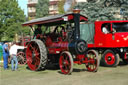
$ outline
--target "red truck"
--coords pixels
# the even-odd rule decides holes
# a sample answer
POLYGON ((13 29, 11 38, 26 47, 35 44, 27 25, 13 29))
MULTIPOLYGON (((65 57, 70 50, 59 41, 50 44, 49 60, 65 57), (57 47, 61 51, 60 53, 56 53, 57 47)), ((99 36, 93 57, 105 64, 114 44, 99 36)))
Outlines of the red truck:
POLYGON ((102 65, 110 67, 113 66, 117 66, 119 63, 119 56, 124 62, 124 63, 128 64, 128 20, 119 20, 117 21, 95 21, 95 23, 91 24, 81 24, 80 27, 82 33, 81 34, 82 39, 84 39, 88 44, 88 48, 91 49, 97 50, 101 55, 101 64, 104 64, 102 65), (108 32, 106 33, 104 33, 103 29, 104 27, 108 27, 106 28, 108 32))

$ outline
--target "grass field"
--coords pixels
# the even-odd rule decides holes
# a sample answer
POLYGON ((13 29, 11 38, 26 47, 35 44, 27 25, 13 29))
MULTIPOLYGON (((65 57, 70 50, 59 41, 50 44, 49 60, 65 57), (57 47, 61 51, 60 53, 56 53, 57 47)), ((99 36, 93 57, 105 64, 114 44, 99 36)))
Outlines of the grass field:
POLYGON ((71 75, 65 75, 61 74, 59 69, 47 69, 44 71, 39 71, 37 72, 26 69, 27 65, 23 65, 25 66, 19 66, 19 71, 11 71, 11 67, 9 70, 4 70, 3 67, 0 67, 0 85, 128 85, 128 65, 120 65, 116 67, 99 67, 98 72, 95 73, 81 70, 85 68, 84 65, 74 65, 74 69, 71 75))

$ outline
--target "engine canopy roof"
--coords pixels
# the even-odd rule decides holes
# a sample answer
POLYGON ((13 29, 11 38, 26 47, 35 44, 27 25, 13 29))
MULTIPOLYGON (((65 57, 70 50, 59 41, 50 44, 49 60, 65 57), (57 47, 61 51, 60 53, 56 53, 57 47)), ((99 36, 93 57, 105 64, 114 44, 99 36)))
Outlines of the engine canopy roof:
MULTIPOLYGON (((61 24, 65 24, 67 22, 73 22, 74 20, 74 14, 76 13, 69 13, 67 14, 55 15, 44 17, 31 20, 24 23, 21 25, 26 26, 39 25, 49 26, 61 24)), ((86 16, 85 18, 85 16, 80 14, 80 22, 83 22, 88 20, 86 16)))

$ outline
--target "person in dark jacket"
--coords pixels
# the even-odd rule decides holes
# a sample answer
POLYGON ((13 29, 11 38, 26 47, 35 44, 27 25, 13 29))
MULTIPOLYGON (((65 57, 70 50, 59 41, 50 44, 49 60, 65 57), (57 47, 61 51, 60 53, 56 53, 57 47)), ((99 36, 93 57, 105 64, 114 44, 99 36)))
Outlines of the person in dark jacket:
POLYGON ((4 69, 7 70, 8 68, 8 58, 9 54, 8 43, 6 41, 2 47, 3 51, 3 57, 4 63, 3 61, 4 69))

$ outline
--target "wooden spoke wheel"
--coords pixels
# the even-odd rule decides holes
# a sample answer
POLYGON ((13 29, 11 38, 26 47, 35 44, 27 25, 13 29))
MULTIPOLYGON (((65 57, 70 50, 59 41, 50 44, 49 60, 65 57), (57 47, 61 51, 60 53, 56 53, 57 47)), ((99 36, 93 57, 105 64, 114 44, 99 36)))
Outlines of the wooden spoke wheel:
POLYGON ((73 68, 73 60, 72 56, 69 52, 65 51, 66 52, 61 53, 59 61, 60 68, 62 73, 65 74, 70 74, 72 72, 73 68))
POLYGON ((88 63, 86 65, 86 69, 87 67, 88 71, 92 72, 96 72, 99 66, 99 62, 98 53, 94 50, 89 50, 87 53, 88 63))
POLYGON ((21 51, 20 52, 19 51, 17 55, 18 63, 18 64, 23 65, 25 65, 27 63, 25 53, 21 51))
POLYGON ((37 71, 38 70, 45 69, 45 68, 47 61, 47 53, 46 48, 44 44, 41 40, 35 39, 33 40, 29 43, 26 51, 26 55, 28 67, 32 70, 37 71))

